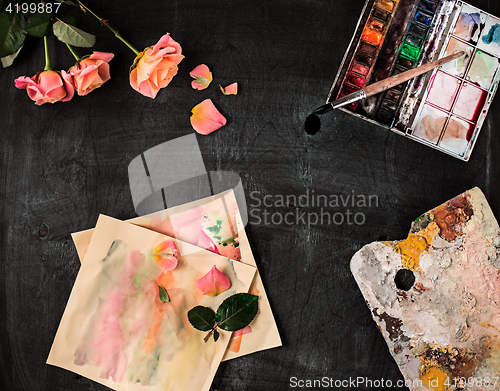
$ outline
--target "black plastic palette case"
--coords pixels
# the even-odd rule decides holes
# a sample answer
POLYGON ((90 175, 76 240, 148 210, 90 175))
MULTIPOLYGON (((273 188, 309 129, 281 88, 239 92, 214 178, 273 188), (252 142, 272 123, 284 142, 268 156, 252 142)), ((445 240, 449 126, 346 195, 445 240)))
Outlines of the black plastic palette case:
POLYGON ((382 126, 465 161, 469 158, 498 85, 500 76, 500 19, 462 1, 422 0, 367 0, 357 28, 328 97, 328 103, 373 83, 461 50, 465 52, 464 56, 433 71, 379 94, 341 108, 359 117, 382 126))

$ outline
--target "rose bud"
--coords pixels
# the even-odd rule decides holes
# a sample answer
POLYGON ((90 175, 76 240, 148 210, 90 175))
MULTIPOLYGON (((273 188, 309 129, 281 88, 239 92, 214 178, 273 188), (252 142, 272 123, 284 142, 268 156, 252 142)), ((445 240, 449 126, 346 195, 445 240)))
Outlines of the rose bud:
POLYGON ((20 89, 26 89, 28 95, 37 105, 41 105, 45 103, 54 103, 60 101, 65 102, 71 100, 74 95, 73 79, 69 74, 64 71, 58 71, 49 70, 38 73, 32 77, 21 76, 15 80, 15 86, 20 89))
POLYGON ((98 88, 110 79, 109 64, 108 64, 115 55, 111 53, 97 52, 94 51, 92 55, 85 57, 74 65, 69 71, 69 72, 73 77, 76 90, 79 96, 83 96, 98 88))
POLYGON ((169 34, 165 34, 154 46, 147 48, 136 57, 131 68, 130 77, 130 84, 135 90, 144 95, 154 99, 160 89, 166 87, 177 73, 178 69, 178 65, 184 57, 181 53, 182 51, 181 46, 171 38, 169 34))

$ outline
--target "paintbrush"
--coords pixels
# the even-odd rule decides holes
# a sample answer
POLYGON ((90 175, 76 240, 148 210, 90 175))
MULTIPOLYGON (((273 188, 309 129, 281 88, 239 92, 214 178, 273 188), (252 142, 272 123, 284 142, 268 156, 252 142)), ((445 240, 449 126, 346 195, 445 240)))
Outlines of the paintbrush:
POLYGON ((464 55, 464 51, 460 51, 443 58, 418 67, 404 72, 372 84, 367 86, 360 90, 317 108, 311 115, 319 115, 324 114, 332 110, 358 101, 385 91, 393 87, 436 68, 444 64, 454 60, 464 55))

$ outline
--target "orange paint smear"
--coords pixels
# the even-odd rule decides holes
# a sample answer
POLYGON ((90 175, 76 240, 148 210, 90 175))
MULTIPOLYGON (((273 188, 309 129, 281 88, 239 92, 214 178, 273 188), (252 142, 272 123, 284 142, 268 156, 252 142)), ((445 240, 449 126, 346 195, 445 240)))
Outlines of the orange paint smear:
POLYGON ((165 289, 168 290, 168 289, 176 286, 176 280, 173 274, 173 272, 162 272, 158 278, 156 279, 156 283, 161 286, 165 289))
POLYGON ((419 268, 420 256, 421 253, 427 250, 428 244, 424 237, 411 233, 410 233, 407 239, 396 243, 394 246, 394 250, 400 254, 402 259, 402 263, 405 268, 410 270, 415 271, 419 268))
POLYGON ((237 353, 239 352, 241 346, 242 336, 243 335, 238 335, 240 336, 231 339, 229 344, 229 348, 232 352, 237 353))
POLYGON ((382 39, 382 34, 378 32, 372 30, 367 26, 366 26, 361 37, 361 39, 369 43, 373 44, 377 46, 379 45, 382 39))
MULTIPOLYGON (((154 310, 153 321, 148 331, 147 336, 143 345, 143 351, 147 354, 151 354, 155 348, 157 344, 157 337, 159 333, 162 321, 163 315, 163 311, 155 305, 154 310)), ((155 298, 159 301, 159 297, 155 298)))

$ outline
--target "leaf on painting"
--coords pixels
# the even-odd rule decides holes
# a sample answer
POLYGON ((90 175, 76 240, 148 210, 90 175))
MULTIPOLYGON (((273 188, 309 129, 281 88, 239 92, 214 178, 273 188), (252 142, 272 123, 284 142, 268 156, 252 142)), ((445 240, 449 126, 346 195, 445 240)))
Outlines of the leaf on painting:
POLYGON ((165 288, 164 288, 158 284, 157 284, 159 292, 159 297, 161 302, 169 302, 170 300, 169 296, 165 288))
POLYGON ((196 306, 188 312, 188 319, 192 326, 198 330, 203 331, 208 331, 212 329, 215 325, 215 314, 213 310, 207 307, 201 306, 196 306))
POLYGON ((228 331, 236 331, 242 329, 251 323, 258 311, 258 296, 245 293, 240 293, 229 297, 221 304, 217 310, 216 317, 216 322, 221 329, 228 331))

